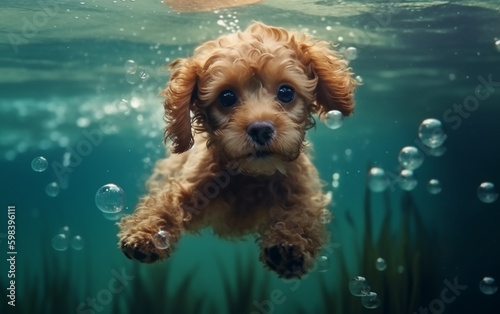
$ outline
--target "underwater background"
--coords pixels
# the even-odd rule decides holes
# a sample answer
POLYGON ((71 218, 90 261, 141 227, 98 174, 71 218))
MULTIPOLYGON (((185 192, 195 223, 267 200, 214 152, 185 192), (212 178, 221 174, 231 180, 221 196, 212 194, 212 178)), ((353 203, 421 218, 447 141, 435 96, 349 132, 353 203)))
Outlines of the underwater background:
POLYGON ((500 4, 497 0, 457 1, 320 1, 270 0, 246 6, 195 12, 176 12, 160 0, 0 0, 0 257, 1 313, 459 313, 498 313, 500 306, 500 202, 497 198, 500 185, 500 4), (361 86, 357 90, 355 115, 341 121, 319 122, 309 133, 314 159, 327 190, 333 192, 332 221, 327 222, 333 237, 311 272, 301 280, 282 280, 261 266, 254 236, 234 242, 214 237, 208 228, 198 235, 184 235, 171 259, 151 266, 129 261, 117 247, 116 222, 120 215, 132 213, 156 160, 164 156, 162 99, 157 95, 169 78, 164 66, 177 58, 189 56, 199 43, 245 28, 253 21, 309 32, 319 39, 332 41, 348 60, 361 86), (96 193, 105 184, 115 184, 123 190, 123 211, 105 215, 96 205, 96 193))

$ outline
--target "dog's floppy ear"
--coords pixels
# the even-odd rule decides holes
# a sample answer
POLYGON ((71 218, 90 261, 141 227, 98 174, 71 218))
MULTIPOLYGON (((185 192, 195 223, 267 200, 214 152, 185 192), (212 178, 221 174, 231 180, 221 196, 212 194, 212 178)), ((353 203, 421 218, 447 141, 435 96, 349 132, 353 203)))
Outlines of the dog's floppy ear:
POLYGON ((348 67, 347 62, 336 52, 330 49, 331 44, 324 42, 316 42, 312 44, 303 44, 302 49, 308 59, 311 70, 318 80, 316 90, 316 101, 313 105, 312 110, 319 114, 320 118, 324 118, 325 114, 329 111, 336 110, 340 111, 344 116, 348 116, 353 112, 354 106, 354 89, 359 83, 352 77, 352 73, 348 67))
POLYGON ((196 86, 198 78, 197 63, 191 58, 178 59, 170 64, 171 73, 170 80, 167 87, 163 92, 165 99, 164 105, 165 115, 165 119, 167 123, 164 134, 164 142, 169 138, 172 142, 172 153, 179 153, 185 152, 193 146, 194 140, 191 125, 190 109, 194 103, 196 86))

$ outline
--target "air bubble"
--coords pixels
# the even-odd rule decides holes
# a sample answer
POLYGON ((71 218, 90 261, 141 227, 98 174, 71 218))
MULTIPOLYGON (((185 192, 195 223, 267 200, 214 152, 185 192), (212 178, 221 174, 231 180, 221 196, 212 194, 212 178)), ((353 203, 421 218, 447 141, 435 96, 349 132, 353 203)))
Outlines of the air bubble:
POLYGON ((52 182, 48 184, 45 189, 46 194, 51 197, 55 197, 59 194, 60 190, 60 188, 57 182, 52 182))
POLYGON ((159 230, 152 238, 152 241, 155 247, 159 249, 166 249, 170 247, 170 234, 167 232, 163 230, 159 230))
POLYGON ((68 239, 71 233, 69 226, 64 226, 61 228, 60 229, 58 234, 64 234, 68 239))
POLYGON ((443 144, 447 137, 442 128, 442 125, 440 121, 436 119, 425 119, 421 124, 418 131, 418 135, 423 144, 431 148, 435 148, 440 146, 443 144))
POLYGON ((96 206, 104 213, 116 213, 121 212, 126 202, 125 195, 124 191, 118 186, 114 184, 107 184, 103 186, 96 192, 95 199, 96 206))
POLYGON ((366 295, 370 292, 371 288, 367 281, 364 277, 360 276, 356 276, 350 280, 348 285, 350 293, 355 296, 362 296, 366 295))
POLYGON ((63 251, 67 250, 68 246, 68 240, 65 234, 59 234, 55 236, 54 236, 52 240, 52 246, 55 250, 59 251, 63 251))
POLYGON ((75 250, 82 250, 84 246, 84 242, 83 238, 79 235, 75 235, 71 240, 71 247, 75 250))
POLYGON ((382 192, 386 190, 389 184, 385 172, 382 168, 374 167, 369 170, 367 177, 367 181, 369 189, 373 192, 382 192))
POLYGON ((46 170, 48 166, 48 162, 47 161, 43 156, 39 156, 39 157, 34 158, 31 163, 31 166, 34 171, 38 172, 42 172, 46 170))
POLYGON ((358 56, 358 52, 356 48, 354 47, 348 47, 345 51, 345 57, 349 60, 355 60, 358 56))
POLYGON ((500 40, 496 40, 495 42, 495 46, 497 51, 500 52, 500 40))
POLYGON ((498 287, 495 283, 495 282, 494 278, 490 277, 484 277, 479 284, 480 291, 484 294, 489 295, 495 294, 497 292, 498 288, 498 287))
POLYGON ((375 309, 379 307, 381 303, 381 301, 376 292, 368 292, 368 294, 363 296, 362 295, 361 301, 363 306, 368 309, 375 309))
POLYGON ((479 199, 484 203, 492 203, 496 201, 498 197, 498 192, 496 192, 494 184, 490 182, 484 182, 482 183, 481 183, 477 190, 477 194, 479 199))
POLYGON ((376 259, 375 265, 376 269, 380 271, 384 271, 387 267, 386 261, 382 258, 380 257, 376 259))
POLYGON ((325 123, 328 128, 333 129, 337 129, 341 127, 343 123, 343 116, 341 112, 337 110, 330 110, 325 116, 325 123))
POLYGON ((398 180, 398 185, 399 183, 400 188, 406 191, 409 191, 414 190, 418 183, 415 177, 414 176, 413 171, 408 169, 403 169, 400 173, 398 180))
POLYGON ((440 193, 441 191, 442 190, 440 181, 436 179, 430 179, 427 185, 427 189, 429 193, 435 195, 440 193))
POLYGON ((330 266, 330 261, 327 256, 321 255, 323 256, 319 256, 319 257, 316 261, 317 272, 327 272, 330 266))
POLYGON ((424 160, 424 155, 415 147, 411 146, 407 146, 407 147, 402 148, 398 156, 398 159, 401 166, 406 169, 413 170, 419 168, 422 164, 424 160))

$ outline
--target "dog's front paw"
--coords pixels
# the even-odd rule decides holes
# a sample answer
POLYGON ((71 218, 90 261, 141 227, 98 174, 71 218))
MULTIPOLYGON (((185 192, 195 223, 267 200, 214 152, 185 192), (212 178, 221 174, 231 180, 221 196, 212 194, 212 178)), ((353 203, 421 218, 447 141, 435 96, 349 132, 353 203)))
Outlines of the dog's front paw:
POLYGON ((295 277, 299 278, 306 273, 304 256, 294 245, 287 243, 283 243, 265 248, 261 251, 261 260, 271 269, 277 272, 279 276, 287 279, 295 277))
POLYGON ((119 243, 119 246, 127 258, 135 260, 146 263, 152 263, 159 260, 163 259, 169 256, 170 247, 158 247, 158 245, 155 245, 154 236, 145 235, 147 234, 142 235, 135 233, 130 236, 121 236, 119 243))

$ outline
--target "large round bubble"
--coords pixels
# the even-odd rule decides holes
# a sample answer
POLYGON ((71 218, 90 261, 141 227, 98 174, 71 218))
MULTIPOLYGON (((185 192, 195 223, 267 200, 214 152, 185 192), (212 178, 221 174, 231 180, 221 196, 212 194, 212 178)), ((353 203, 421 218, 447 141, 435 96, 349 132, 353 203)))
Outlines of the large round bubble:
POLYGON ((337 110, 330 110, 325 116, 325 123, 328 128, 333 129, 337 129, 341 127, 343 122, 343 116, 341 112, 337 110))
POLYGON ((324 255, 320 255, 316 261, 317 271, 320 272, 327 272, 330 266, 330 261, 328 257, 324 255))
POLYGON ((163 230, 159 230, 152 238, 152 241, 155 247, 159 249, 166 249, 170 247, 170 234, 167 232, 163 230))
POLYGON ((400 175, 398 178, 398 183, 401 189, 408 191, 414 190, 418 183, 415 177, 414 176, 413 171, 407 169, 403 169, 400 173, 400 175))
POLYGON ((375 265, 376 269, 380 271, 384 271, 387 267, 386 261, 382 258, 380 257, 376 259, 375 265))
POLYGON ((367 294, 362 296, 361 298, 362 304, 365 308, 370 309, 374 309, 379 307, 381 303, 381 301, 376 292, 368 292, 367 294))
POLYGON ((482 202, 487 203, 492 203, 496 201, 498 197, 498 192, 496 192, 494 184, 490 182, 482 182, 478 188, 477 193, 478 197, 482 202))
POLYGON ((441 146, 443 144, 447 137, 442 128, 442 125, 440 121, 436 119, 425 119, 421 124, 418 130, 418 135, 423 144, 429 147, 434 148, 441 146))
POLYGON ((382 192, 386 190, 389 184, 388 178, 386 176, 385 172, 382 168, 374 167, 369 170, 367 177, 367 182, 369 189, 373 192, 382 192))
POLYGON ((46 170, 48 166, 48 162, 43 156, 39 156, 39 157, 34 158, 31 163, 31 166, 34 171, 38 172, 42 172, 46 170))
POLYGON ((75 250, 82 250, 84 246, 84 242, 83 238, 79 235, 75 235, 71 240, 71 247, 75 250))
POLYGON ((487 295, 491 295, 496 293, 498 289, 498 287, 495 282, 494 278, 490 277, 484 277, 481 281, 479 285, 481 292, 487 295))
POLYGON ((52 182, 48 184, 47 185, 45 189, 46 194, 51 197, 56 197, 60 192, 60 188, 58 183, 56 182, 52 182))
POLYGON ((422 164, 424 160, 424 155, 415 147, 411 146, 407 146, 403 148, 402 149, 398 155, 398 159, 401 166, 406 169, 413 170, 419 168, 422 164))
POLYGON ((430 194, 438 194, 440 193, 442 189, 440 181, 436 179, 430 179, 427 185, 427 189, 430 194))
POLYGON ((68 239, 65 234, 59 234, 55 236, 54 236, 52 240, 52 246, 55 250, 59 251, 63 251, 67 250, 68 246, 68 239))
POLYGON ((121 212, 125 205, 126 200, 124 191, 118 186, 114 184, 107 184, 99 188, 95 196, 95 201, 96 205, 102 212, 107 213, 116 213, 121 212))
POLYGON ((366 295, 370 292, 371 288, 367 281, 364 277, 360 276, 355 276, 357 277, 354 277, 350 280, 348 285, 350 293, 355 296, 362 296, 366 295))

